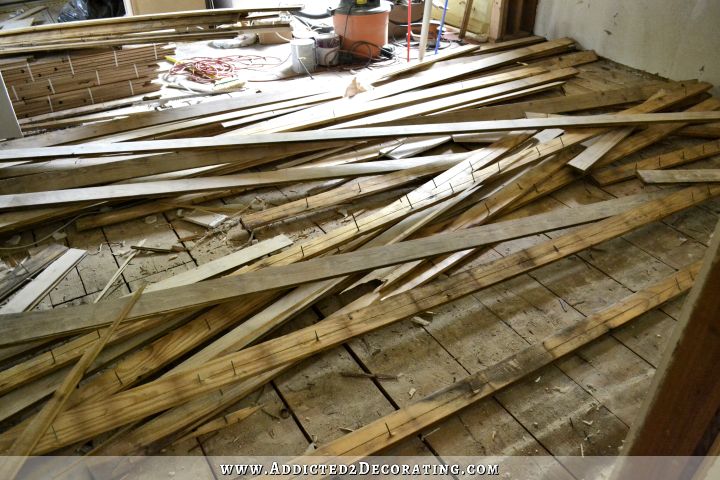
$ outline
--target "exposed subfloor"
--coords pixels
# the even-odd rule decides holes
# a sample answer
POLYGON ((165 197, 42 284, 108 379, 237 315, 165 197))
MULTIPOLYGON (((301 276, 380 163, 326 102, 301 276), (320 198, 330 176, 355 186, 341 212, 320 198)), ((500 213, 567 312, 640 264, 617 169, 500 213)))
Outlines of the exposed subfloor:
MULTIPOLYGON (((701 258, 720 214, 720 201, 715 200, 650 225, 622 237, 434 310, 430 324, 424 327, 407 319, 302 362, 230 409, 262 403, 263 409, 244 421, 204 437, 182 442, 164 450, 167 455, 299 455, 313 443, 320 445, 426 395, 503 358, 526 345, 582 318, 701 258), (397 375, 397 381, 346 376, 345 372, 397 375)), ((646 315, 504 391, 473 406, 395 448, 391 453, 443 457, 457 455, 611 455, 617 453, 637 413, 682 307, 682 297, 646 315)), ((50 308, 90 301, 104 286, 120 263, 113 254, 144 238, 148 245, 170 245, 185 236, 206 231, 169 214, 116 225, 79 233, 68 226, 66 245, 89 250, 89 255, 45 300, 39 308, 50 308)), ((122 284, 111 293, 114 298, 135 289, 141 282, 159 280, 234 251, 234 246, 218 235, 186 253, 138 256, 122 274, 122 284)), ((579 181, 515 213, 514 217, 657 189, 633 180, 605 188, 579 181)), ((339 210, 352 212, 379 204, 376 198, 255 231, 255 238, 266 239, 283 232, 295 239, 317 235, 337 225, 353 221, 339 210)), ((640 84, 652 77, 605 61, 580 67, 582 73, 567 83, 568 94, 640 84)), ((334 183, 326 181, 301 189, 297 186, 267 189, 206 204, 247 203, 257 196, 269 204, 279 204, 334 183)), ((324 300, 276 333, 286 332, 311 323, 333 312, 357 293, 351 292, 324 300)), ((555 232, 496 245, 474 261, 473 266, 563 233, 555 232)), ((695 140, 671 137, 637 154, 641 158, 687 145, 695 140)), ((60 226, 60 222, 24 234, 22 244, 41 239, 60 226)), ((693 164, 693 168, 720 167, 720 157, 693 164)), ((543 458, 545 466, 558 460, 543 458)), ((384 198, 400 195, 397 191, 388 193, 384 198)), ((570 469, 560 469, 572 479, 570 469)))

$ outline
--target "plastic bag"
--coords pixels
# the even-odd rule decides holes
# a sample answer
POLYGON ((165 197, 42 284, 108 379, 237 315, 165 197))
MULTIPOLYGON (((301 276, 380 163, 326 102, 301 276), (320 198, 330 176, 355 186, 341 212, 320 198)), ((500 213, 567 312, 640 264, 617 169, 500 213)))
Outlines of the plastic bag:
POLYGON ((58 17, 58 22, 68 22, 93 19, 102 18, 108 18, 122 16, 125 14, 124 4, 122 0, 69 0, 63 7, 58 17))

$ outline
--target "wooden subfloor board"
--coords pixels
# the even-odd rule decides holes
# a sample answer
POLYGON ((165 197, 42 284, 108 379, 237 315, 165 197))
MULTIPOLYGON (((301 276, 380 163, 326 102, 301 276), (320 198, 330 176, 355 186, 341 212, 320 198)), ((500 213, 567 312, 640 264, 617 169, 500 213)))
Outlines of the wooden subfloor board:
POLYGON ((641 314, 690 289, 697 270, 690 269, 678 273, 645 290, 627 297, 622 301, 570 327, 564 329, 473 375, 349 434, 316 450, 313 455, 337 458, 341 456, 347 461, 351 462, 382 451, 393 444, 424 429, 509 385, 598 338, 610 330, 620 326, 641 314))

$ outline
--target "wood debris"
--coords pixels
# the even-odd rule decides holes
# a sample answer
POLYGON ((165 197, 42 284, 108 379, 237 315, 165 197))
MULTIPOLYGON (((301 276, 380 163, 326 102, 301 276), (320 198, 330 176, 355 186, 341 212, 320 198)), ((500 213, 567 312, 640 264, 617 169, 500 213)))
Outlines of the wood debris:
MULTIPOLYGON (((493 344, 491 361, 480 345, 474 355, 483 367, 470 373, 459 366, 442 386, 422 384, 414 377, 372 371, 398 372, 402 365, 375 367, 388 352, 374 343, 358 354, 356 339, 370 345, 370 335, 418 337, 411 346, 398 342, 423 368, 431 362, 462 364, 449 350, 430 351, 462 316, 453 308, 468 297, 498 317, 515 302, 494 299, 514 295, 506 282, 558 262, 570 262, 598 246, 720 196, 716 170, 668 170, 718 153, 716 140, 628 163, 627 157, 685 129, 707 128, 720 119, 720 100, 706 97, 710 83, 661 82, 560 94, 557 86, 589 83, 581 68, 598 60, 593 52, 574 52, 575 41, 537 39, 453 48, 422 61, 364 72, 361 88, 345 99, 345 87, 285 88, 282 93, 230 94, 223 100, 129 114, 121 121, 58 127, 23 139, 5 142, 0 152, 0 229, 3 261, 25 259, 0 274, 0 299, 10 299, 0 310, 0 361, 41 345, 44 349, 0 371, 0 420, 13 420, 0 435, 0 451, 45 454, 93 440, 97 456, 127 456, 230 429, 239 422, 263 421, 275 427, 262 433, 273 439, 281 436, 280 425, 344 412, 294 409, 293 398, 237 404, 255 392, 275 394, 303 372, 300 362, 322 352, 339 352, 349 364, 321 380, 360 387, 381 382, 343 380, 338 377, 393 381, 381 386, 399 386, 396 407, 357 429, 352 418, 332 426, 346 435, 333 441, 313 438, 304 455, 358 458, 379 453, 524 379, 537 395, 565 396, 571 386, 544 387, 542 368, 691 289, 701 264, 683 265, 582 316, 584 299, 557 298, 535 323, 511 325, 492 319, 519 339, 505 355, 493 344), (102 280, 70 306, 31 311, 59 281, 91 264, 104 262, 102 280), (611 198, 588 188, 583 174, 603 185, 639 177, 649 183, 688 183, 692 185, 611 198), (33 404, 45 405, 79 359, 99 353, 92 368, 72 377, 73 392, 53 414, 20 416, 33 404), (50 222, 66 225, 30 256, 22 246, 27 233, 50 222), (86 235, 112 245, 86 257, 70 247, 86 235), (158 279, 129 302, 113 285, 132 289, 148 275, 158 279), (570 209, 553 194, 575 188, 588 196, 570 209), (345 306, 327 313, 325 304, 339 292, 358 293, 345 306), (518 249, 506 244, 531 238, 534 242, 518 249), (405 320, 433 329, 397 327, 405 320), (287 225, 298 229, 290 236, 276 234, 287 225), (268 391, 261 388, 288 371, 268 391), (96 353, 99 337, 109 346, 96 353)), ((121 27, 110 43, 125 41, 138 26, 136 19, 53 28, 0 30, 0 45, 25 56, 37 49, 30 43, 45 33, 48 48, 72 48, 78 34, 92 27, 89 43, 105 46, 104 29, 121 27)), ((202 39, 236 35, 245 11, 147 17, 151 27, 144 36, 160 43, 193 33, 155 33, 155 26, 173 28, 191 19, 208 28, 202 39)), ((152 45, 111 50, 124 59, 113 74, 119 82, 142 58, 143 76, 153 71, 152 45)), ((85 54, 73 54, 48 65, 76 66, 85 54)), ((308 374, 293 391, 320 390, 308 374)), ((526 297, 516 295, 524 315, 535 307, 526 297)), ((460 342, 469 331, 463 327, 447 335, 460 342)), ((95 52, 97 60, 113 54, 95 52)))

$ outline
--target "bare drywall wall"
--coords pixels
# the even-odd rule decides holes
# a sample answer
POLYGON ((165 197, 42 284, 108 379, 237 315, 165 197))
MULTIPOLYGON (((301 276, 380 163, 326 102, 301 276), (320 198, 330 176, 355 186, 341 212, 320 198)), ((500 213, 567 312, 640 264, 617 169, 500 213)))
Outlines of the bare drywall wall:
POLYGON ((720 0, 541 0, 538 7, 535 33, 550 38, 568 36, 577 40, 584 48, 593 49, 600 55, 623 64, 676 80, 696 78, 716 84, 714 94, 720 94, 720 0))

